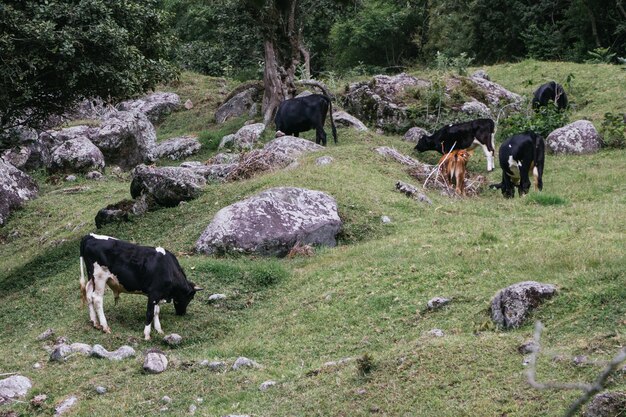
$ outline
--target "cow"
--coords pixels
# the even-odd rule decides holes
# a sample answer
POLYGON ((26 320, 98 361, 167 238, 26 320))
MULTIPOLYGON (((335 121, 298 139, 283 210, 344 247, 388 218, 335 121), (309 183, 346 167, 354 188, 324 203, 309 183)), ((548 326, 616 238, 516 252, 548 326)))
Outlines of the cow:
POLYGON ((448 184, 455 184, 455 192, 460 195, 465 195, 465 189, 464 185, 465 177, 466 165, 471 155, 471 152, 464 149, 454 150, 442 156, 438 164, 441 174, 448 184))
POLYGON ((327 142, 327 135, 323 128, 326 117, 326 113, 331 109, 329 113, 333 136, 335 144, 337 144, 337 134, 332 115, 332 106, 331 99, 327 96, 319 94, 312 94, 307 96, 288 99, 280 103, 275 118, 276 129, 284 134, 291 135, 298 137, 300 133, 312 129, 316 129, 316 143, 326 146, 327 142))
POLYGON ((537 109, 542 106, 547 106, 551 101, 559 109, 566 109, 568 106, 568 98, 562 86, 554 81, 551 81, 540 86, 534 93, 532 103, 533 108, 537 109))
POLYGON ((494 161, 495 149, 494 138, 495 124, 493 120, 485 118, 456 124, 451 124, 443 127, 431 135, 424 135, 418 141, 414 149, 420 153, 431 150, 435 150, 443 154, 448 152, 453 149, 472 149, 481 145, 487 159, 487 170, 491 172, 494 168, 494 161))
POLYGON ((104 314, 103 305, 103 298, 106 284, 113 291, 116 305, 121 293, 145 294, 148 298, 144 336, 146 340, 150 340, 151 326, 159 333, 163 333, 159 319, 160 308, 159 303, 163 301, 169 302, 173 300, 176 315, 184 315, 190 302, 201 288, 187 280, 185 273, 174 255, 161 247, 151 247, 141 246, 106 236, 91 233, 83 237, 80 244, 80 286, 83 303, 87 302, 90 320, 95 328, 107 333, 111 331, 104 314), (84 267, 87 271, 87 281, 85 281, 84 267))
POLYGON ((507 198, 513 198, 515 193, 515 186, 518 186, 518 193, 520 197, 528 193, 530 186, 530 181, 529 177, 531 170, 534 178, 535 190, 542 190, 543 186, 542 178, 544 166, 545 152, 545 145, 543 137, 533 132, 528 131, 524 133, 515 135, 504 141, 499 150, 499 160, 502 171, 502 182, 497 184, 490 185, 491 188, 501 189, 503 195, 507 198))

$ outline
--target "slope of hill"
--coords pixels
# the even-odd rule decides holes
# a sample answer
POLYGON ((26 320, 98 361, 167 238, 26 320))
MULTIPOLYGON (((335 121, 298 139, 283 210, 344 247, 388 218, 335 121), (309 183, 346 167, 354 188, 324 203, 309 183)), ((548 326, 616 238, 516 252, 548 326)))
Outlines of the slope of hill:
MULTIPOLYGON (((25 415, 49 415, 57 403, 71 394, 79 398, 72 415, 146 415, 160 412, 164 415, 188 415, 192 403, 198 415, 228 415, 281 416, 285 415, 552 416, 561 414, 578 395, 576 391, 537 391, 526 383, 524 358, 516 348, 532 336, 534 319, 546 325, 538 368, 539 380, 592 381, 600 369, 595 365, 576 366, 570 357, 583 355, 592 360, 608 360, 626 341, 626 186, 621 178, 626 169, 626 150, 603 151, 589 156, 547 156, 543 192, 508 201, 490 189, 476 198, 451 199, 429 190, 432 206, 414 201, 393 190, 397 180, 415 183, 402 166, 371 151, 375 146, 388 145, 411 154, 411 145, 397 137, 339 129, 339 146, 329 145, 324 152, 303 158, 296 169, 271 173, 240 182, 208 186, 199 198, 176 208, 160 209, 130 223, 107 226, 98 232, 146 245, 163 246, 177 254, 190 279, 208 289, 191 303, 187 316, 176 317, 171 306, 162 307, 161 322, 166 333, 181 333, 184 343, 174 350, 155 338, 148 343, 142 340, 145 297, 124 294, 116 307, 110 292, 105 297, 105 311, 113 332, 104 335, 89 326, 87 311, 80 308, 78 246, 80 236, 96 230, 92 219, 99 208, 128 197, 128 177, 109 175, 105 181, 89 182, 79 177, 77 185, 89 187, 74 195, 61 192, 67 186, 47 184, 43 173, 36 174, 42 189, 39 197, 14 214, 0 233, 0 374, 18 372, 33 379, 32 395, 45 393, 49 398, 40 409, 21 402, 8 406, 25 415), (336 198, 344 225, 338 248, 316 250, 314 256, 280 260, 249 257, 213 258, 192 254, 193 243, 220 208, 272 186, 296 186, 325 191, 336 198), (558 295, 537 308, 523 327, 505 332, 493 327, 486 309, 497 290, 525 279, 558 285, 558 295), (48 327, 75 342, 99 344, 110 350, 129 343, 139 352, 138 357, 117 363, 74 355, 64 363, 48 362, 48 354, 35 338, 48 327), (141 373, 142 352, 153 347, 163 348, 170 360, 169 370, 157 376, 141 373), (260 369, 212 371, 200 365, 201 360, 232 362, 242 355, 262 364, 260 369), (437 295, 452 298, 452 303, 434 312, 426 311, 426 302, 437 295), (315 166, 315 157, 327 154, 335 159, 330 166, 315 166), (212 304, 207 298, 214 293, 226 293, 227 301, 212 304), (278 384, 262 392, 259 386, 269 379, 278 384), (97 396, 94 386, 106 386, 107 394, 97 396), (443 330, 443 338, 428 333, 436 328, 443 330), (173 400, 166 405, 160 400, 165 394, 173 400), (391 218, 389 225, 381 222, 383 214, 391 218), (367 354, 370 364, 356 360, 367 354)), ((573 101, 588 103, 574 114, 591 117, 597 125, 605 111, 623 112, 626 105, 624 76, 618 67, 530 62, 488 67, 492 79, 519 93, 527 93, 542 81, 574 74, 573 101)), ((167 87, 194 102, 194 110, 172 114, 158 129, 160 139, 181 133, 199 134, 206 149, 194 160, 208 159, 215 139, 238 128, 242 120, 218 128, 211 120, 216 105, 231 86, 228 81, 184 73, 180 83, 167 87)), ((626 391, 626 372, 610 379, 610 389, 626 391)), ((481 155, 470 166, 475 172, 485 171, 481 155)), ((432 163, 438 156, 426 154, 418 157, 432 163)), ((487 177, 500 181, 496 170, 487 177)))

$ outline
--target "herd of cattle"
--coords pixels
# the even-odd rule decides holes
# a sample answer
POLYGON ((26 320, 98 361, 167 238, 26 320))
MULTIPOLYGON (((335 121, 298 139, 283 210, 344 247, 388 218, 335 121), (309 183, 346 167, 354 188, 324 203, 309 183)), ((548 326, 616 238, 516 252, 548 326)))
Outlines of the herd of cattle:
MULTIPOLYGON (((145 339, 149 341, 152 327, 159 333, 163 333, 159 319, 160 303, 172 301, 177 315, 184 315, 196 292, 203 289, 189 281, 175 256, 170 252, 160 247, 146 247, 122 241, 108 236, 89 234, 80 241, 80 280, 81 298, 88 306, 90 320, 94 327, 106 333, 111 332, 104 313, 103 298, 106 286, 113 291, 116 304, 121 293, 145 294, 148 298, 144 334, 145 339), (88 274, 85 280, 85 268, 88 274)), ((455 183, 456 193, 464 194, 465 168, 473 147, 481 146, 486 156, 488 172, 494 169, 495 144, 494 139, 495 123, 490 119, 478 119, 472 121, 445 126, 432 134, 421 137, 414 148, 419 152, 434 150, 443 154, 438 164, 445 178, 451 183, 455 183)), ((545 148, 543 137, 533 132, 524 132, 508 138, 499 148, 499 160, 502 171, 502 182, 491 186, 500 189, 505 197, 512 198, 516 186, 520 196, 526 194, 530 187, 529 173, 534 176, 536 189, 541 190, 545 148)), ((324 95, 315 94, 287 100, 280 105, 275 118, 277 130, 287 134, 298 136, 300 132, 316 129, 316 142, 326 145, 326 134, 323 128, 326 116, 329 109, 334 142, 337 142, 336 130, 332 117, 332 105, 330 99, 324 95)), ((543 85, 534 93, 533 106, 543 106, 552 100, 560 109, 567 106, 567 96, 559 84, 552 82, 543 85)))

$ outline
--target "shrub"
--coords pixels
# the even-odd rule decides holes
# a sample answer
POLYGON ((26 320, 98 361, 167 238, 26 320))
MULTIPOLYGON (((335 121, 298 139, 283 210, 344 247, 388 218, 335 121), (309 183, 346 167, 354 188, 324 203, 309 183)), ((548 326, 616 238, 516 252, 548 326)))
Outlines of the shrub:
POLYGON ((612 148, 626 148, 626 113, 618 114, 614 114, 610 112, 606 112, 601 127, 601 133, 603 137, 603 147, 612 148))
POLYGON ((501 121, 498 130, 498 135, 500 139, 508 138, 513 135, 527 131, 532 131, 541 135, 545 138, 549 134, 556 129, 565 126, 569 121, 568 111, 559 110, 553 103, 549 103, 547 106, 543 106, 538 109, 513 114, 501 121))

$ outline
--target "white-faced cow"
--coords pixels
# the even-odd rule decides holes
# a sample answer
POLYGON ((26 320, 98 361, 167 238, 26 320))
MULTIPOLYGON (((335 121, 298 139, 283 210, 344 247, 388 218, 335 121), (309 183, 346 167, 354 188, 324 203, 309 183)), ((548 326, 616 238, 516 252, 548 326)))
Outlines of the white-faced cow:
POLYGON ((499 153, 499 160, 502 171, 502 182, 498 184, 491 184, 491 188, 501 189, 503 195, 507 198, 513 198, 515 193, 515 186, 519 187, 518 188, 519 197, 529 192, 530 182, 529 178, 531 170, 534 177, 535 190, 542 190, 543 186, 542 177, 544 167, 545 151, 545 146, 543 137, 533 132, 526 132, 524 133, 515 135, 509 138, 500 146, 499 153))
POLYGON ((445 126, 429 136, 427 135, 421 137, 414 148, 419 152, 434 150, 444 154, 453 149, 472 149, 480 145, 487 159, 487 170, 491 172, 494 168, 494 161, 495 149, 493 136, 495 128, 495 124, 493 120, 484 118, 456 124, 452 124, 445 126))
POLYGON ((111 331, 104 314, 103 305, 103 297, 106 284, 110 287, 114 294, 116 304, 121 293, 147 294, 148 300, 144 335, 146 340, 150 340, 151 324, 158 333, 163 333, 159 320, 160 302, 164 301, 169 302, 173 300, 176 315, 184 315, 190 302, 197 291, 202 289, 186 279, 185 273, 172 253, 160 247, 155 248, 137 245, 106 236, 90 234, 82 238, 80 246, 80 284, 82 301, 88 303, 89 316, 94 327, 107 333, 111 331), (86 267, 88 279, 86 283, 83 267, 86 267))
POLYGON ((277 111, 275 118, 276 129, 281 132, 298 137, 300 133, 312 129, 316 129, 316 143, 326 146, 327 142, 327 137, 323 127, 326 119, 326 113, 330 110, 329 114, 334 142, 337 143, 337 134, 332 115, 332 106, 331 99, 325 95, 317 94, 311 94, 311 95, 289 99, 281 102, 277 111))
POLYGON ((547 105, 551 102, 559 109, 565 109, 568 105, 568 100, 567 95, 561 85, 553 81, 551 81, 540 86, 534 93, 532 103, 533 107, 536 108, 547 105))

